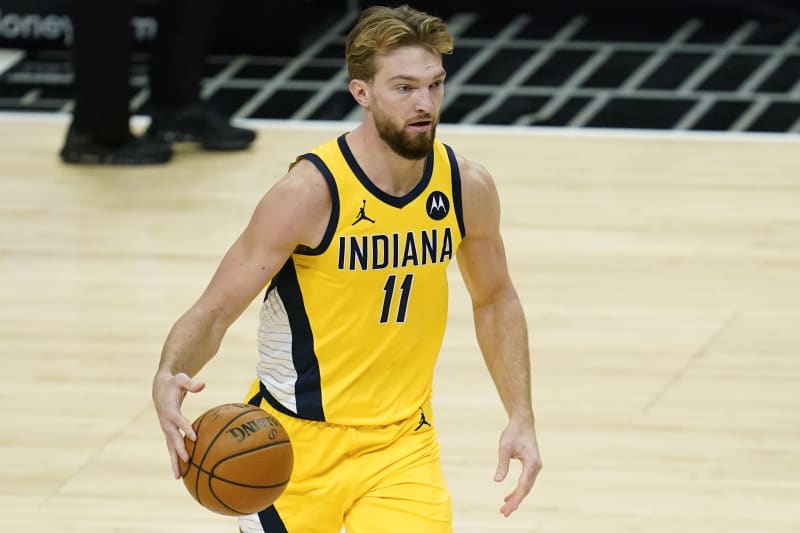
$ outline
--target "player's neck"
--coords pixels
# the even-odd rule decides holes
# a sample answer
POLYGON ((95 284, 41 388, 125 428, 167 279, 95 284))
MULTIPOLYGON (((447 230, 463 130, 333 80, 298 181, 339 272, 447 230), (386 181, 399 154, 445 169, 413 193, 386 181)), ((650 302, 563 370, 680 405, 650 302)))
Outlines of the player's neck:
POLYGON ((388 194, 395 196, 403 196, 413 189, 421 179, 426 159, 414 160, 406 159, 394 152, 380 137, 374 128, 370 129, 368 125, 363 124, 347 135, 347 142, 356 160, 371 181, 379 188, 388 194))

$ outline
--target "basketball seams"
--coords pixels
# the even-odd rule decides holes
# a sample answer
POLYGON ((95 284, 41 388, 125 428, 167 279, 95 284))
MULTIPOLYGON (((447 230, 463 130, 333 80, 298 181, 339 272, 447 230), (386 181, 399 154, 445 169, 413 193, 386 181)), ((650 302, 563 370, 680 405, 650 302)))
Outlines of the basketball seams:
MULTIPOLYGON (((194 454, 197 448, 196 442, 189 440, 192 445, 191 453, 189 453, 189 458, 187 462, 186 471, 184 472, 180 472, 182 477, 185 477, 188 473, 193 463, 194 454)), ((195 431, 196 436, 208 412, 204 412, 200 418, 196 422, 197 427, 192 429, 196 430, 195 431)))
MULTIPOLYGON (((227 429, 235 422, 241 418, 258 410, 263 411, 259 408, 246 404, 240 404, 248 407, 244 411, 231 419, 224 425, 219 430, 208 442, 202 458, 198 463, 193 463, 199 471, 195 483, 195 492, 201 504, 199 486, 200 488, 200 473, 206 473, 209 477, 208 486, 211 493, 217 501, 227 507, 224 503, 218 499, 211 488, 211 474, 203 469, 203 464, 209 453, 212 449, 214 444, 227 429)), ((200 424, 208 412, 198 421, 196 432, 200 430, 200 424)), ((195 447, 196 450, 196 442, 195 447)))
MULTIPOLYGON (((208 487, 211 494, 217 501, 221 505, 230 511, 238 515, 252 514, 248 512, 244 512, 241 510, 231 506, 221 499, 216 493, 212 487, 208 487)), ((278 488, 288 483, 288 479, 286 482, 274 486, 268 487, 263 487, 266 489, 273 489, 278 488)), ((240 486, 242 485, 234 483, 229 484, 240 486)), ((247 487, 246 485, 243 486, 247 487)))
MULTIPOLYGON (((235 422, 244 416, 248 415, 257 411, 264 411, 259 408, 245 404, 240 405, 245 405, 250 408, 241 413, 230 420, 223 426, 222 426, 214 437, 210 439, 206 447, 206 449, 202 459, 197 466, 200 470, 214 444, 227 429, 235 422)), ((198 428, 199 430, 199 423, 198 428)))
POLYGON ((258 488, 263 487, 271 487, 272 485, 265 486, 255 485, 250 485, 238 483, 217 475, 214 473, 218 466, 227 461, 238 457, 244 455, 283 444, 291 444, 290 440, 283 440, 281 441, 267 444, 257 447, 248 449, 233 455, 227 456, 216 463, 210 470, 206 470, 196 463, 192 462, 191 465, 198 469, 198 471, 211 477, 217 479, 242 486, 258 488))
MULTIPOLYGON (((211 477, 209 480, 209 491, 216 496, 215 491, 211 485, 211 481, 220 481, 233 486, 244 488, 260 490, 265 489, 272 489, 280 487, 289 483, 290 479, 277 483, 268 485, 252 485, 225 479, 221 477, 211 477)), ((224 504, 221 500, 217 497, 220 502, 224 504)))
MULTIPOLYGON (((187 463, 187 467, 186 472, 181 474, 184 476, 188 475, 193 464, 198 468, 198 473, 195 480, 195 495, 199 489, 200 468, 193 462, 194 458, 194 455, 197 450, 197 441, 192 441, 192 451, 189 457, 189 461, 187 463)), ((194 427, 196 437, 199 433, 200 427, 201 427, 209 411, 205 411, 202 415, 196 422, 196 427, 192 426, 194 427)), ((206 451, 209 449, 207 447, 206 451)))
POLYGON ((227 461, 232 460, 238 457, 280 445, 288 444, 291 445, 289 439, 267 444, 246 450, 226 457, 217 462, 211 469, 210 471, 202 471, 210 476, 209 483, 210 486, 211 479, 218 479, 238 486, 256 488, 270 488, 288 483, 288 478, 286 481, 272 485, 252 485, 236 482, 215 474, 216 469, 221 465, 227 461))
POLYGON ((267 424, 258 420, 263 414, 270 415, 266 410, 252 404, 237 403, 221 405, 204 413, 192 425, 198 436, 196 441, 186 442, 187 452, 191 449, 187 469, 181 472, 184 482, 192 495, 201 505, 215 512, 232 515, 252 514, 254 508, 266 507, 282 493, 290 481, 292 471, 293 455, 291 439, 278 420, 267 424), (271 429, 268 434, 258 430, 259 437, 247 442, 243 440, 252 430, 274 426, 278 433, 271 429), (229 432, 238 443, 226 437, 229 432))

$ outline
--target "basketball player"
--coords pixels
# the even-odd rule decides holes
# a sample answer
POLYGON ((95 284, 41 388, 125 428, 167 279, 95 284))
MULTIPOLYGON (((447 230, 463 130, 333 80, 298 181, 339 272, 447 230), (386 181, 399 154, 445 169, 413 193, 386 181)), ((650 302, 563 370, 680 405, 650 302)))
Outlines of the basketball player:
POLYGON ((529 355, 525 318, 509 274, 499 227, 500 205, 491 176, 482 166, 457 155, 434 137, 446 79, 441 55, 452 51, 452 38, 441 20, 404 6, 366 8, 345 44, 351 94, 366 112, 361 125, 297 158, 286 175, 263 196, 245 230, 227 253, 200 300, 178 320, 167 338, 153 386, 153 397, 177 479, 177 456, 188 460, 181 433, 196 436, 179 409, 185 393, 202 391, 204 384, 192 378, 218 350, 225 331, 266 285, 258 337, 260 360, 247 400, 275 414, 288 430, 295 450, 295 469, 285 493, 267 510, 239 519, 242 532, 338 533, 343 525, 349 533, 452 532, 451 505, 440 462, 431 398, 434 365, 442 342, 447 313, 447 265, 455 256, 472 299, 478 342, 509 418, 500 438, 496 481, 504 480, 512 458, 522 462, 521 477, 499 510, 508 517, 531 489, 541 467, 531 402, 529 355))

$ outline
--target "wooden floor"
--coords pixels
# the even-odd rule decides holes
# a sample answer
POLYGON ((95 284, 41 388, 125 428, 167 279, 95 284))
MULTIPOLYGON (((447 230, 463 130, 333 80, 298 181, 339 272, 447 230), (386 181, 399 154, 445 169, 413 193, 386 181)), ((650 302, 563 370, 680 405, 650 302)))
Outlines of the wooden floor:
MULTIPOLYGON (((497 511, 512 483, 494 484, 495 444, 505 419, 476 347, 467 298, 453 269, 451 320, 437 373, 435 402, 446 474, 454 496, 455 532, 620 533, 798 533, 800 522, 800 139, 644 136, 595 133, 470 131, 441 128, 440 137, 465 155, 483 162, 496 177, 504 205, 503 223, 511 267, 529 319, 534 360, 534 396, 545 469, 523 509, 506 520, 497 511)), ((0 116, 3 143, 0 207, 0 532, 127 532, 203 533, 236 531, 235 522, 203 510, 171 476, 164 443, 150 402, 150 383, 167 329, 200 293, 230 242, 237 236, 262 192, 284 171, 289 160, 343 128, 264 125, 254 151, 242 154, 180 153, 170 165, 145 169, 61 166, 56 156, 65 126, 63 119, 36 120, 0 116)), ((202 372, 208 390, 187 400, 185 411, 191 418, 214 404, 240 400, 255 368, 255 303, 228 333, 220 356, 202 372)))

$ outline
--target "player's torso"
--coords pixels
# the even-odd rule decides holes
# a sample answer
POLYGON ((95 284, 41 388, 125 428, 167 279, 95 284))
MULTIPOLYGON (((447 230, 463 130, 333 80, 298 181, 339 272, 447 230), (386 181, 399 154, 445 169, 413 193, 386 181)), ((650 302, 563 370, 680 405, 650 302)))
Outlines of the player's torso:
POLYGON ((305 155, 332 182, 333 212, 329 229, 319 248, 295 253, 274 281, 265 301, 261 326, 259 375, 273 397, 289 410, 303 417, 345 424, 386 424, 411 416, 429 396, 432 376, 446 324, 448 297, 446 270, 463 237, 459 177, 454 156, 445 145, 436 142, 417 187, 401 198, 383 193, 363 174, 342 136, 305 155), (283 321, 289 325, 282 333, 278 325, 283 321), (281 346, 280 342, 288 334, 291 340, 281 346))

